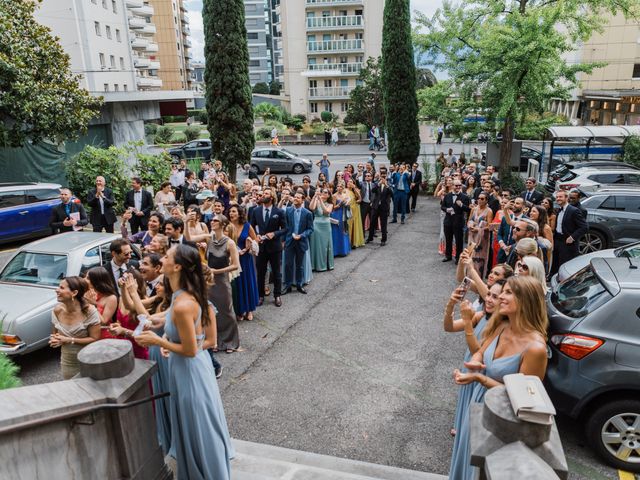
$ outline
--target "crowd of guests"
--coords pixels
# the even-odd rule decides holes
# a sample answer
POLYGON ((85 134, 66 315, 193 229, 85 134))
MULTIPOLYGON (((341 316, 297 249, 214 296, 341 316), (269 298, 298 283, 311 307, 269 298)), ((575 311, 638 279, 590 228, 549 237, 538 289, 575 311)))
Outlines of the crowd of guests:
POLYGON ((519 373, 544 378, 547 364, 547 332, 548 322, 546 306, 547 280, 562 264, 578 255, 578 241, 587 230, 586 215, 580 205, 578 192, 556 191, 555 201, 538 190, 535 177, 526 179, 524 192, 517 192, 503 187, 495 170, 491 165, 481 174, 476 163, 467 163, 449 152, 449 156, 440 155, 441 180, 434 195, 440 198, 442 220, 440 250, 445 262, 456 259, 456 279, 460 284, 451 295, 445 307, 443 325, 446 332, 463 332, 467 349, 460 366, 453 371, 453 380, 460 386, 455 416, 451 431, 454 442, 449 478, 472 480, 477 473, 471 465, 469 440, 470 430, 469 410, 472 403, 482 402, 488 389, 502 384, 504 375, 519 373), (473 301, 464 297, 469 293, 477 296, 473 301), (459 311, 458 319, 454 319, 456 307, 459 311))

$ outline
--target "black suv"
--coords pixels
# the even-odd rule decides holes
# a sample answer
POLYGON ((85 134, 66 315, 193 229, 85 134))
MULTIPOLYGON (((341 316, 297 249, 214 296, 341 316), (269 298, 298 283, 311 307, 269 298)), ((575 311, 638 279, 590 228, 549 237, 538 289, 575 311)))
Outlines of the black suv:
POLYGON ((584 425, 587 442, 608 463, 619 469, 640 472, 640 270, 640 260, 628 258, 594 258, 589 265, 552 288, 547 304, 550 323, 549 332, 549 360, 545 382, 548 391, 557 410, 579 420, 584 425))
POLYGON ((199 139, 187 143, 181 146, 170 149, 168 152, 171 157, 176 160, 183 159, 189 159, 198 158, 208 162, 211 158, 211 150, 212 152, 211 141, 208 139, 199 139))

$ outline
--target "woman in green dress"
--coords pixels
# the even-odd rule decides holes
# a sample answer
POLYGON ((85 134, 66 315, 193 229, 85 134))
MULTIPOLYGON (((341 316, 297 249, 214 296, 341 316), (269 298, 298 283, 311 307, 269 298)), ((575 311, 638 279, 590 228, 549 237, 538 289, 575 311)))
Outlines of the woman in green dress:
POLYGON ((332 197, 329 190, 326 187, 317 189, 310 203, 309 208, 314 214, 314 231, 310 238, 311 244, 311 257, 312 269, 315 271, 321 271, 332 270, 334 267, 334 258, 330 215, 333 209, 333 204, 332 197))

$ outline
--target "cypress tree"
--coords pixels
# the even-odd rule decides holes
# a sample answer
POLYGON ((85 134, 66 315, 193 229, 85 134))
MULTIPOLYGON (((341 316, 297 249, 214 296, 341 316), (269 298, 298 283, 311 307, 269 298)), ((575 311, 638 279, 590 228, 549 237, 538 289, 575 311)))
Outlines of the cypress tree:
POLYGON ((385 125, 389 140, 388 151, 388 157, 391 163, 406 162, 415 162, 420 150, 420 141, 417 117, 418 109, 416 90, 416 71, 414 61, 412 38, 411 32, 409 0, 385 0, 384 15, 382 53, 382 67, 381 71, 385 125))
POLYGON ((205 65, 206 106, 208 125, 212 143, 212 156, 221 161, 235 182, 237 164, 249 163, 254 144, 252 96, 249 78, 249 59, 243 0, 204 0, 203 17, 205 40, 205 65))

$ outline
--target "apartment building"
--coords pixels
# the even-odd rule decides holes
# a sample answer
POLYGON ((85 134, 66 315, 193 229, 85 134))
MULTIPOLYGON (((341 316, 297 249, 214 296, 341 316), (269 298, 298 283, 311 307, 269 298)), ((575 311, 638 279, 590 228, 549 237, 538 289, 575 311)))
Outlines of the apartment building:
POLYGON ((194 97, 192 92, 171 90, 162 92, 163 82, 158 75, 161 65, 158 59, 159 46, 155 38, 157 30, 154 20, 155 9, 147 0, 44 0, 36 10, 35 19, 40 23, 50 28, 69 57, 72 72, 79 75, 80 85, 94 95, 102 97, 104 102, 100 115, 91 122, 85 142, 121 145, 131 140, 144 140, 144 121, 159 119, 162 104, 180 102, 186 114, 186 100, 194 97))
POLYGON ((567 116, 575 125, 640 125, 640 22, 625 19, 623 15, 609 15, 607 24, 602 33, 595 33, 589 40, 578 46, 566 59, 569 63, 588 62, 606 62, 606 67, 596 69, 590 74, 579 74, 580 85, 572 94, 570 100, 556 100, 550 103, 550 111, 567 116))
POLYGON ((269 83, 272 79, 272 62, 270 45, 268 43, 271 37, 270 30, 270 10, 268 6, 271 0, 244 0, 245 12, 245 25, 247 32, 247 39, 249 55, 249 75, 251 87, 260 82, 269 83))
POLYGON ((282 38, 285 94, 289 97, 292 114, 304 114, 309 118, 320 117, 321 111, 329 111, 342 117, 346 114, 351 91, 355 88, 360 70, 368 57, 377 57, 381 55, 384 0, 281 0, 279 9, 282 38))
POLYGON ((193 68, 191 61, 192 57, 189 20, 183 0, 148 0, 149 6, 153 8, 153 20, 156 26, 155 37, 158 48, 156 56, 161 65, 156 74, 162 81, 162 90, 191 90, 191 75, 193 68))

